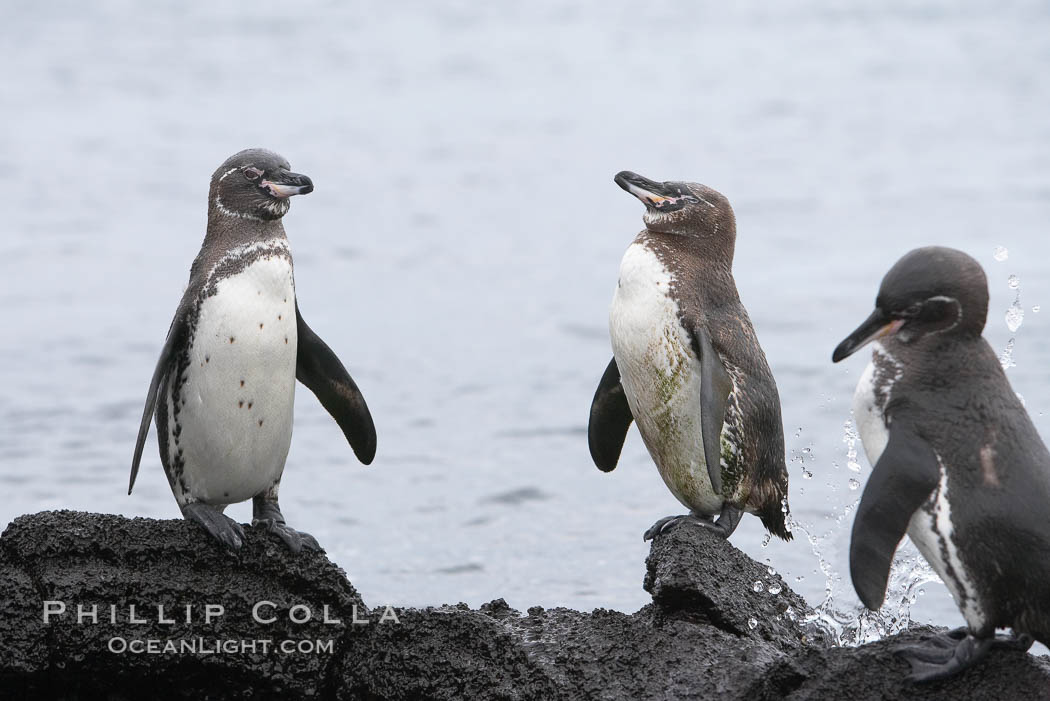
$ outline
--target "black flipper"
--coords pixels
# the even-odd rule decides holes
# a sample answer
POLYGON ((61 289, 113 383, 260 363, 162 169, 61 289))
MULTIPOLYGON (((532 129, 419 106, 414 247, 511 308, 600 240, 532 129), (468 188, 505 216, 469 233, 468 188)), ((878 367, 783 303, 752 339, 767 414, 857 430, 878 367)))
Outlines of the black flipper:
POLYGON ((184 344, 187 331, 186 321, 190 304, 185 295, 177 310, 155 368, 149 388, 139 428, 133 459, 130 477, 128 494, 130 495, 138 473, 145 442, 156 406, 158 390, 173 364, 175 348, 184 344))
POLYGON ((727 400, 733 389, 733 383, 712 343, 709 332, 702 326, 698 326, 693 332, 694 349, 699 357, 701 368, 701 377, 700 402, 702 438, 708 473, 713 490, 717 494, 722 494, 721 461, 721 434, 724 422, 727 400))
POLYGON ((588 438, 590 453, 595 464, 601 471, 608 472, 616 467, 629 428, 633 418, 624 390, 620 381, 620 374, 614 357, 610 362, 600 381, 591 405, 588 429, 588 438))
POLYGON ((296 303, 298 344, 296 378, 314 393, 328 412, 337 422, 359 460, 366 465, 372 463, 376 450, 376 434, 373 421, 363 396, 345 368, 334 353, 320 337, 315 334, 305 322, 296 303))
POLYGON ((865 488, 852 529, 850 552, 850 571, 855 590, 864 605, 871 610, 877 610, 883 603, 890 569, 896 548, 906 531, 912 515, 929 497, 938 484, 940 473, 936 455, 931 447, 922 439, 909 430, 891 427, 887 445, 875 466, 865 488))

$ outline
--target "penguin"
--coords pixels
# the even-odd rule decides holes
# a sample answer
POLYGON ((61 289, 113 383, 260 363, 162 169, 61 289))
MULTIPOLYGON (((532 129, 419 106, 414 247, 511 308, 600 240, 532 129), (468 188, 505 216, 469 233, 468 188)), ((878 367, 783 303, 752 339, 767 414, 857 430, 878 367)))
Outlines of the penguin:
POLYGON ((377 451, 374 423, 362 394, 337 356, 305 322, 296 300, 292 255, 281 218, 289 211, 290 197, 314 191, 310 177, 292 172, 284 157, 264 149, 247 149, 231 156, 215 171, 210 184, 206 236, 191 269, 189 283, 174 316, 149 386, 134 451, 128 494, 134 486, 151 417, 155 416, 161 462, 181 513, 230 549, 241 548, 245 535, 240 525, 222 513, 227 505, 253 499, 253 525, 279 537, 292 551, 321 548, 314 537, 288 527, 278 505, 278 491, 290 444, 296 379, 306 385, 335 419, 359 460, 368 465, 377 451))
POLYGON ((646 541, 683 521, 692 521, 728 539, 745 511, 757 514, 770 532, 787 541, 793 538, 786 524, 788 484, 780 403, 776 384, 745 308, 740 300, 731 271, 736 237, 735 215, 726 197, 707 186, 685 182, 656 182, 626 170, 615 175, 614 182, 645 204, 644 226, 623 256, 609 317, 613 355, 592 399, 588 428, 589 450, 596 466, 607 473, 616 467, 629 426, 634 421, 667 488, 691 513, 660 519, 642 535, 646 541))
POLYGON ((911 664, 910 679, 920 682, 949 677, 979 661, 993 645, 1026 650, 1034 639, 1050 644, 1050 456, 995 354, 983 337, 989 298, 986 276, 977 261, 959 250, 928 246, 908 252, 890 270, 881 282, 873 313, 832 352, 836 363, 872 342, 873 356, 858 384, 852 406, 864 450, 873 467, 857 509, 851 535, 850 570, 855 590, 865 607, 876 611, 883 603, 894 552, 906 532, 944 583, 966 621, 966 626, 896 651, 911 664), (1013 628, 1014 636, 995 636, 996 628, 1013 628))

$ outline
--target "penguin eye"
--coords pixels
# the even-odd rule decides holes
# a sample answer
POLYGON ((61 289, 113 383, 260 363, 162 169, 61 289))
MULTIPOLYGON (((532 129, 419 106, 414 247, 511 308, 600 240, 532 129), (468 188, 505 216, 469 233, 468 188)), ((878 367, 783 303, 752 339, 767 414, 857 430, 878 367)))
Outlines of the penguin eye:
POLYGON ((900 311, 900 316, 906 318, 913 318, 919 315, 923 307, 922 303, 917 302, 912 304, 901 312, 900 311))
POLYGON ((257 180, 264 172, 254 167, 245 167, 242 171, 246 179, 253 181, 257 180))

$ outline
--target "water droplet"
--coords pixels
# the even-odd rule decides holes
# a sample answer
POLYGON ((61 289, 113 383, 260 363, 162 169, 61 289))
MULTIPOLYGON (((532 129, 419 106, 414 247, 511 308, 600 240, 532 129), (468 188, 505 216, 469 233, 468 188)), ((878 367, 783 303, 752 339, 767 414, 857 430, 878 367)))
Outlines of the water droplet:
POLYGON ((748 623, 749 629, 753 630, 758 627, 758 622, 756 618, 755 617, 751 617, 748 619, 748 623))
POLYGON ((1000 356, 999 361, 1004 370, 1017 366, 1015 362, 1014 362, 1012 357, 1015 343, 1015 339, 1011 338, 1008 342, 1004 350, 1000 356))
POLYGON ((1019 295, 1018 296, 1007 311, 1005 316, 1006 324, 1011 332, 1016 332, 1022 325, 1024 315, 1024 311, 1021 305, 1019 295))
POLYGON ((801 582, 804 580, 804 576, 803 575, 799 575, 795 577, 795 581, 797 582, 801 582))
POLYGON ((854 478, 850 478, 848 484, 850 490, 855 490, 859 488, 860 484, 858 480, 854 478))
POLYGON ((762 592, 764 588, 764 583, 760 580, 756 580, 752 587, 753 591, 757 593, 762 592))
POLYGON ((1009 288, 1015 290, 1019 288, 1020 284, 1020 278, 1015 274, 1013 274, 1008 277, 1008 284, 1009 288))
POLYGON ((1032 308, 1032 312, 1035 313, 1039 313, 1041 308, 1040 305, 1034 305, 1032 308))
POLYGON ((767 573, 772 576, 777 574, 776 573, 776 569, 771 566, 767 566, 767 573))
POLYGON ((993 255, 994 259, 998 262, 1003 262, 1008 258, 1009 254, 1008 249, 1002 246, 997 246, 994 250, 993 255))
POLYGON ((770 584, 768 588, 768 593, 775 596, 780 594, 782 590, 782 587, 779 583, 775 582, 770 584))
POLYGON ((860 471, 860 466, 857 460, 857 452, 856 443, 858 436, 851 419, 847 419, 844 423, 844 432, 843 441, 847 446, 847 468, 855 473, 860 471))

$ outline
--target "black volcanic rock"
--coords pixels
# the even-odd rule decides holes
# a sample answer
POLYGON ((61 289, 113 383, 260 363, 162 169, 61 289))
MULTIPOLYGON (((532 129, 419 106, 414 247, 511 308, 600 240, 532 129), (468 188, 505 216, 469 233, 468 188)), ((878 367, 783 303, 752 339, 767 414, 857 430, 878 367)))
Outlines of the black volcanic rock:
POLYGON ((635 613, 531 608, 525 616, 498 600, 473 611, 465 605, 369 612, 342 571, 319 553, 292 554, 264 533, 250 532, 243 550, 230 554, 189 523, 70 512, 47 512, 16 518, 0 538, 0 699, 205 699, 216 698, 419 699, 871 699, 1050 699, 1050 660, 1016 652, 993 652, 985 662, 946 682, 917 687, 904 681, 908 666, 891 654, 900 639, 922 635, 922 629, 859 648, 829 648, 820 634, 800 624, 811 610, 777 575, 704 529, 684 524, 657 538, 647 561, 646 587, 654 602, 635 613), (112 652, 113 640, 201 645, 196 652, 112 652), (255 651, 200 652, 223 641, 239 646, 255 640, 255 651), (65 603, 66 612, 43 622, 46 601, 65 603), (99 622, 77 621, 77 604, 88 614, 94 605, 99 622), (205 621, 207 604, 224 606, 224 614, 205 621), (276 648, 291 640, 291 654, 276 648), (256 622, 251 609, 263 603, 256 622))

